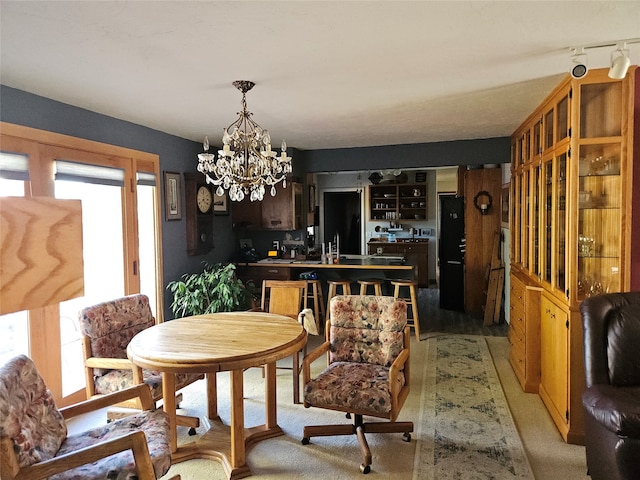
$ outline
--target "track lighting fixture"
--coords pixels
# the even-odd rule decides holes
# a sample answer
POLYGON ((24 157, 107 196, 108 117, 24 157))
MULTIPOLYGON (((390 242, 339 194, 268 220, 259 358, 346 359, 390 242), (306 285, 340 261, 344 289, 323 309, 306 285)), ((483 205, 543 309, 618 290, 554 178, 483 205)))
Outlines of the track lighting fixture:
POLYGON ((618 44, 617 48, 611 55, 611 65, 610 69, 608 73, 608 77, 614 79, 622 79, 625 77, 631 62, 629 56, 629 52, 626 47, 626 43, 618 44))
POLYGON ((608 76, 613 79, 624 79, 631 64, 631 61, 627 47, 628 44, 636 44, 640 43, 640 38, 630 38, 632 39, 619 40, 605 43, 593 44, 569 48, 572 52, 572 63, 569 71, 572 77, 578 79, 582 78, 588 73, 587 56, 585 50, 589 49, 611 47, 617 47, 611 54, 611 61, 608 76))
POLYGON ((583 77, 587 74, 588 70, 587 61, 587 56, 582 47, 574 49, 574 54, 572 58, 572 66, 570 70, 572 77, 578 79, 583 77))

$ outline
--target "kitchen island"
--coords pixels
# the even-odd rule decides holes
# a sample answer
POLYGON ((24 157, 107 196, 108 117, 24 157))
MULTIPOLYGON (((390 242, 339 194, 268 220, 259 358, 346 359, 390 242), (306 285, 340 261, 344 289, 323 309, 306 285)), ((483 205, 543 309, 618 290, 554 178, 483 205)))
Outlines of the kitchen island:
MULTIPOLYGON (((415 279, 417 266, 402 256, 378 255, 343 255, 338 263, 328 264, 323 264, 318 260, 300 260, 285 258, 268 258, 252 263, 237 263, 237 276, 245 283, 249 281, 253 282, 256 288, 260 288, 263 280, 268 279, 287 280, 298 279, 300 274, 305 272, 314 271, 324 287, 326 280, 343 279, 350 279, 355 283, 360 278, 379 278, 385 280, 398 278, 415 279)), ((391 290, 387 285, 383 285, 383 293, 391 295, 391 290)))

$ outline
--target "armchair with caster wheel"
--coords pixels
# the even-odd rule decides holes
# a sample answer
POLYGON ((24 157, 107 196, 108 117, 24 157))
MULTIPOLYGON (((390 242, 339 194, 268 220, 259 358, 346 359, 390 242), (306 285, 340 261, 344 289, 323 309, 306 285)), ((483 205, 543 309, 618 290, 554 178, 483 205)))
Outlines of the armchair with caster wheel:
MULTIPOLYGON (((166 474, 171 465, 170 427, 167 415, 162 410, 154 410, 149 387, 142 384, 107 395, 95 398, 58 410, 52 396, 31 359, 23 355, 19 355, 0 368, 0 478, 7 480, 27 479, 32 480, 126 480, 135 478, 141 480, 155 480, 166 474), (66 420, 75 416, 98 410, 117 402, 139 397, 143 411, 82 433, 68 435, 66 420)), ((180 476, 175 476, 170 480, 180 480, 180 476)))
MULTIPOLYGON (((143 369, 133 364, 127 357, 127 347, 132 338, 138 333, 156 323, 151 311, 148 296, 141 294, 134 294, 86 307, 81 310, 78 316, 82 337, 85 368, 87 398, 111 393, 136 384, 145 383, 151 388, 152 398, 155 403, 162 398, 162 376, 160 372, 143 369)), ((204 377, 202 374, 176 374, 176 391, 204 377)), ((111 409, 107 416, 109 420, 131 414, 126 409, 139 408, 134 400, 118 405, 126 410, 111 409)), ((189 434, 194 435, 199 424, 199 418, 179 416, 177 424, 190 427, 189 434)), ((180 403, 182 394, 176 394, 176 403, 180 403)))
POLYGON ((303 359, 304 406, 320 408, 345 412, 353 420, 353 424, 304 426, 302 444, 307 445, 312 437, 356 434, 362 451, 363 461, 359 468, 362 473, 370 473, 372 458, 365 434, 370 433, 402 433, 405 441, 409 443, 414 422, 395 422, 410 391, 410 342, 406 303, 392 297, 347 295, 332 297, 330 307, 330 318, 326 327, 326 341, 303 359), (315 377, 311 379, 311 364, 325 353, 328 357, 328 367, 315 377), (364 421, 365 416, 387 419, 388 421, 364 421))

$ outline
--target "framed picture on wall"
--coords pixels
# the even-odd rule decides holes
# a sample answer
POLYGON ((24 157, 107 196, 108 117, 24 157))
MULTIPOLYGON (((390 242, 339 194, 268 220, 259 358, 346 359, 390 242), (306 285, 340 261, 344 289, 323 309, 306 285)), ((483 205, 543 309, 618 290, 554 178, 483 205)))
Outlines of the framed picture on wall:
POLYGON ((181 175, 178 173, 164 171, 165 215, 165 221, 178 220, 182 220, 182 200, 181 175))
POLYGON ((509 226, 509 202, 510 188, 510 184, 505 184, 502 186, 501 203, 501 221, 503 227, 508 228, 509 226))
POLYGON ((217 195, 214 190, 213 201, 213 209, 214 215, 229 215, 229 200, 228 191, 225 190, 223 195, 217 195))

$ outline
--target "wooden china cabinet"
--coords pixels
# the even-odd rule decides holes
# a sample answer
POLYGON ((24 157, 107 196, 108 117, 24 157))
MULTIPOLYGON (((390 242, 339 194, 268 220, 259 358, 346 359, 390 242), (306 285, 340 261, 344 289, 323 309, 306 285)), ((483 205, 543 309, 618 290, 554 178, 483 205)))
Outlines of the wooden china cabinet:
POLYGON ((633 167, 640 168, 640 152, 632 150, 638 139, 638 127, 640 90, 636 67, 632 67, 624 80, 612 80, 607 77, 608 69, 596 70, 579 80, 567 77, 512 135, 511 222, 512 229, 511 262, 510 361, 524 391, 538 392, 563 437, 569 443, 584 443, 584 432, 581 397, 584 386, 582 327, 579 306, 586 297, 607 292, 627 291, 640 272, 631 272, 631 255, 638 242, 632 235, 632 206, 640 211, 640 192, 632 193, 633 167))

